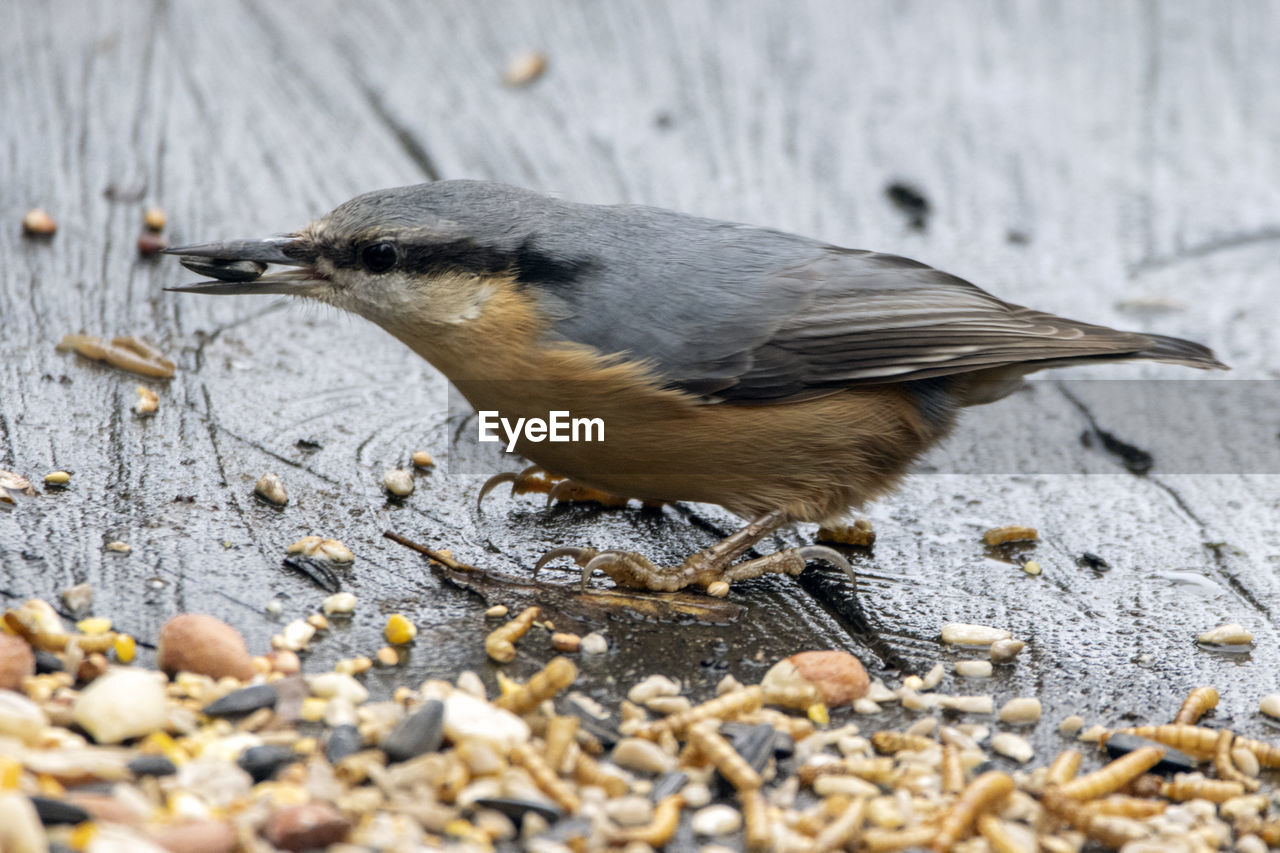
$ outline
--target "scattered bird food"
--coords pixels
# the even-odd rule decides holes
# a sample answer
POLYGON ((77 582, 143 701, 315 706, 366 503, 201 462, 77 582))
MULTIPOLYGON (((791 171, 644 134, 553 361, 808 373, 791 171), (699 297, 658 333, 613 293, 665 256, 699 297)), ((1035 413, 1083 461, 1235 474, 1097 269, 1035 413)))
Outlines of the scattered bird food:
POLYGON ((266 501, 279 506, 284 506, 288 501, 287 491, 280 477, 274 473, 265 473, 255 482, 254 493, 266 501))
POLYGON ((38 208, 30 209, 22 218, 22 230, 27 236, 49 237, 56 233, 58 227, 56 222, 45 210, 38 208))
POLYGON ((397 497, 406 497, 412 494, 414 490, 414 483, 411 471, 404 469, 390 469, 383 475, 383 484, 387 491, 397 497))
POLYGON ((172 378, 176 366, 154 347, 137 337, 123 336, 113 338, 108 342, 100 338, 81 334, 67 334, 57 347, 58 351, 73 351, 87 358, 105 363, 120 369, 157 378, 172 378))
POLYGON ((537 51, 525 51, 514 56, 509 62, 503 74, 503 81, 506 85, 516 87, 529 85, 542 76, 547 69, 548 61, 544 53, 537 51))

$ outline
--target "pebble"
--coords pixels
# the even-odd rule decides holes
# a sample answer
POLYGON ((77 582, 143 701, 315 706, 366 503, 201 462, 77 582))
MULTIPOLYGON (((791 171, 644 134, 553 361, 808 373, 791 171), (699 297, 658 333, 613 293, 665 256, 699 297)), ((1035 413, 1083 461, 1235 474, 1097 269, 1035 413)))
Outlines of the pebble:
POLYGON ((341 759, 360 751, 364 748, 364 739, 355 725, 337 725, 330 729, 326 736, 324 744, 324 756, 331 764, 336 765, 341 759))
POLYGON ((735 808, 722 804, 717 804, 704 807, 695 812, 691 820, 691 827, 695 834, 701 836, 717 836, 729 834, 737 831, 742 825, 742 816, 735 808))
POLYGON ((357 601, 356 596, 349 592, 338 592, 325 598, 322 604, 322 611, 327 615, 349 614, 354 611, 357 601))
POLYGON ((657 744, 641 738, 627 737, 618 741, 611 754, 612 761, 620 767, 637 772, 654 775, 674 769, 676 764, 674 757, 669 755, 657 744))
POLYGON ((99 743, 119 743, 125 740, 163 730, 168 722, 167 702, 165 688, 155 673, 118 667, 108 672, 81 691, 72 708, 73 719, 99 743))
POLYGON ((272 845, 287 851, 301 851, 327 847, 344 840, 350 828, 348 821, 330 805, 318 801, 284 808, 270 815, 262 833, 272 845))
POLYGON ((36 660, 34 652, 28 643, 20 637, 0 633, 0 690, 18 691, 24 679, 35 674, 36 668, 36 660))
POLYGON ((1201 643, 1212 645, 1247 645, 1253 642, 1253 634, 1238 624, 1233 623, 1219 626, 1213 629, 1200 634, 1197 639, 1201 643))
POLYGON ((46 853, 49 849, 44 830, 34 807, 27 797, 17 793, 0 794, 0 849, 8 853, 46 853))
POLYGON ((392 469, 385 472, 383 478, 383 484, 387 491, 397 497, 407 497, 413 493, 414 487, 412 472, 406 469, 392 469))
POLYGON ((223 717, 244 715, 263 708, 274 708, 280 696, 272 685, 263 684, 251 686, 234 691, 206 705, 202 710, 205 715, 215 717, 223 717))
POLYGON ((171 853, 233 853, 238 847, 235 829, 229 822, 205 819, 188 821, 165 825, 153 830, 152 837, 155 842, 171 853))
POLYGON ((1037 698, 1022 697, 1009 700, 1000 710, 1000 720, 1007 723, 1029 723, 1038 721, 1042 713, 1041 701, 1037 698))
POLYGON ((26 212, 21 221, 22 229, 26 235, 33 236, 48 237, 56 233, 58 227, 56 221, 44 210, 40 208, 35 208, 26 212))
POLYGON ((254 676, 253 663, 240 632, 211 615, 191 613, 175 616, 166 622, 160 632, 156 659, 158 668, 171 675, 181 671, 192 672, 215 678, 231 677, 245 682, 254 676))
POLYGON ((130 772, 137 777, 149 776, 156 777, 170 776, 177 773, 178 768, 168 757, 161 755, 144 754, 132 759, 127 765, 130 772))
POLYGON ((607 653, 608 649, 608 642, 604 635, 597 632, 592 632, 582 636, 580 646, 581 652, 585 655, 598 655, 607 653))
POLYGON ((962 660, 955 663, 955 671, 958 676, 976 678, 984 678, 991 677, 993 671, 993 667, 991 661, 981 660, 962 660))
POLYGON ((991 748, 997 753, 1021 763, 1029 761, 1034 755, 1034 751, 1030 743, 1022 736, 1006 732, 1001 732, 994 735, 991 739, 991 748))
POLYGON ((778 663, 765 675, 762 684, 769 694, 770 674, 783 679, 788 675, 786 667, 794 668, 795 674, 804 682, 817 690, 822 702, 829 707, 838 707, 849 704, 866 695, 869 687, 869 678, 861 662, 854 656, 844 651, 832 650, 802 652, 791 656, 778 663))
POLYGON ((474 738, 490 744, 503 753, 509 752, 515 747, 528 741, 530 734, 529 726, 519 717, 462 691, 454 690, 444 699, 444 733, 455 743, 467 738, 474 738))
POLYGON ((341 698, 355 705, 363 704, 369 697, 368 690, 351 675, 337 672, 329 672, 306 677, 313 695, 326 699, 341 698))
POLYGON ((254 784, 272 779, 282 767, 299 760, 300 756, 293 750, 283 746, 259 745, 244 750, 235 761, 237 765, 251 776, 254 784))
POLYGON ((404 762, 423 754, 437 751, 442 743, 445 703, 432 699, 426 701, 420 708, 403 718, 382 740, 379 746, 390 762, 404 762))
POLYGON ((950 623, 943 626, 942 631, 942 641, 947 644, 958 645, 990 645, 996 641, 1009 639, 1013 636, 1008 630, 980 625, 961 623, 950 623))
POLYGON ((1274 718, 1280 718, 1280 694, 1271 694, 1264 697, 1259 704, 1259 709, 1262 713, 1274 718))
POLYGON ((285 506, 288 501, 287 491, 280 477, 274 473, 265 473, 255 482, 254 493, 269 502, 278 506, 285 506))

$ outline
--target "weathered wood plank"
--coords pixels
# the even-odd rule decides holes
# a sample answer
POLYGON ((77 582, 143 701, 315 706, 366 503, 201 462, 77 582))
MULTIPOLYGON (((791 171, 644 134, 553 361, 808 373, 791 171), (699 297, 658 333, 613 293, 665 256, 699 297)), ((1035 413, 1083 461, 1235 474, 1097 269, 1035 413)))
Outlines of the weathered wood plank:
MULTIPOLYGON (((262 609, 275 596, 296 616, 323 594, 277 566, 285 544, 312 531, 343 538, 360 556, 350 583, 364 602, 353 620, 315 647, 316 665, 375 648, 384 613, 403 609, 424 627, 412 665, 381 684, 481 667, 477 600, 432 576, 415 556, 379 538, 386 527, 457 550, 462 558, 515 575, 554 544, 626 545, 671 560, 713 538, 677 513, 540 511, 536 500, 495 497, 477 515, 474 480, 427 474, 404 506, 385 501, 377 479, 416 447, 447 447, 446 383, 397 343, 365 323, 298 306, 164 294, 160 287, 186 280, 173 263, 137 261, 132 249, 144 200, 166 207, 174 241, 282 232, 366 189, 437 177, 491 177, 587 201, 652 203, 812 233, 842 244, 902 252, 959 273, 1010 299, 1088 319, 1206 340, 1245 378, 1275 379, 1280 304, 1272 298, 1280 174, 1280 61, 1267 43, 1278 13, 1272 3, 649 3, 458 3, 145 3, 20 5, 0 39, 0 113, 6 116, 0 266, 0 466, 36 474, 61 466, 77 470, 73 488, 0 513, 0 586, 7 598, 46 595, 85 579, 98 589, 97 609, 144 638, 177 609, 211 610, 241 626, 258 649, 279 626, 262 609), (62 333, 79 330, 149 336, 181 363, 152 421, 128 413, 136 381, 52 350, 62 333), (921 185, 935 210, 925 231, 913 231, 882 195, 895 177, 921 185), (505 60, 526 47, 548 52, 548 75, 524 89, 499 84, 505 60), (50 244, 20 239, 15 221, 33 204, 49 206, 63 228, 50 244), (294 499, 282 513, 251 498, 251 482, 267 468, 283 475, 294 499), (1185 307, 1156 314, 1125 309, 1125 303, 1153 296, 1185 307), (105 199, 106 186, 142 189, 137 202, 105 199), (102 552, 115 537, 134 544, 128 557, 102 552)), ((1088 418, 1050 382, 986 411, 977 411, 928 472, 870 511, 881 540, 860 562, 863 602, 910 667, 958 656, 936 645, 938 626, 953 619, 1003 624, 1031 641, 1032 652, 991 685, 947 681, 946 689, 1041 695, 1048 711, 1037 743, 1057 744, 1050 723, 1071 710, 1108 722, 1127 712, 1159 720, 1196 683, 1220 687, 1223 716, 1248 724, 1259 674, 1276 672, 1280 477, 1258 474, 1188 475, 1163 458, 1145 479, 1078 441, 1088 418), (992 558, 977 540, 983 527, 1014 521, 1040 526, 1040 579, 992 558), (1193 634, 1227 619, 1246 622, 1260 637, 1248 666, 1194 649, 1193 634), (1036 439, 995 446, 986 420, 1034 425, 1036 439), (1075 563, 1085 549, 1107 557, 1114 569, 1102 575, 1075 563)), ((664 667, 706 686, 728 668, 754 678, 764 658, 805 645, 858 646, 791 581, 763 580, 734 593, 750 615, 731 627, 600 620, 620 649, 591 671, 624 684, 662 658, 664 667)), ((1137 365, 1074 373, 1086 377, 1181 377, 1176 369, 1137 365)), ((1078 396, 1104 429, 1115 428, 1115 407, 1086 384, 1078 396)), ((721 528, 734 522, 721 510, 695 509, 721 528)))

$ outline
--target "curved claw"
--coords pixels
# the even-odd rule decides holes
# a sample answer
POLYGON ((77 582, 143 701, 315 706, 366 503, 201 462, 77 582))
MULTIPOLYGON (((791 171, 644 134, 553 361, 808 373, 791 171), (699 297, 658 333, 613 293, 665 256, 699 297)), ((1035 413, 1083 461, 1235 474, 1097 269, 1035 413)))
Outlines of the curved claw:
POLYGON ((561 480, 552 485, 547 494, 546 508, 550 508, 557 500, 563 499, 572 493, 576 488, 576 484, 571 480, 561 480))
POLYGON ((512 472, 500 472, 487 479, 481 488, 476 503, 477 511, 479 511, 486 495, 490 492, 497 486, 505 482, 510 482, 514 483, 519 474, 512 472))
POLYGON ((818 545, 806 545, 794 549, 793 553, 802 559, 820 561, 842 570, 849 576, 851 583, 856 589, 857 579, 850 563, 842 554, 829 547, 818 545))
POLYGON ((572 558, 576 564, 583 566, 589 564, 599 553, 596 549, 590 548, 566 546, 552 549, 543 554, 534 566, 533 575, 535 576, 546 564, 555 559, 566 556, 572 558))
POLYGON ((621 559, 622 552, 618 551, 605 551, 599 553, 591 559, 584 565, 581 580, 581 591, 585 592, 587 590, 589 581, 595 570, 599 569, 603 571, 603 567, 621 559))

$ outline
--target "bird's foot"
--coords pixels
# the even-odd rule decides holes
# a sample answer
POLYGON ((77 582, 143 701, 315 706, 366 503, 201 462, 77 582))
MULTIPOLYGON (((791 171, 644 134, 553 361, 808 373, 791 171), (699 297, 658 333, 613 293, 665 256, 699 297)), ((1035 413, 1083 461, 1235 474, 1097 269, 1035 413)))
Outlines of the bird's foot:
POLYGON ((503 472, 492 476, 482 485, 477 501, 477 508, 494 488, 507 481, 512 484, 511 495, 538 493, 547 494, 547 507, 557 502, 578 503, 594 503, 607 507, 620 507, 628 504, 628 499, 590 487, 576 481, 551 474, 535 464, 519 472, 503 472))
POLYGON ((581 583, 584 591, 592 575, 597 569, 609 576, 618 586, 660 592, 673 592, 692 585, 700 586, 712 595, 727 595, 730 583, 754 578, 771 573, 799 575, 809 560, 820 560, 845 571, 856 591, 856 577, 849 562, 838 552, 823 546, 811 545, 786 550, 727 566, 722 555, 709 550, 695 553, 678 566, 659 567, 642 555, 631 551, 568 547, 557 548, 545 553, 535 566, 535 573, 553 559, 569 556, 583 569, 581 583))

